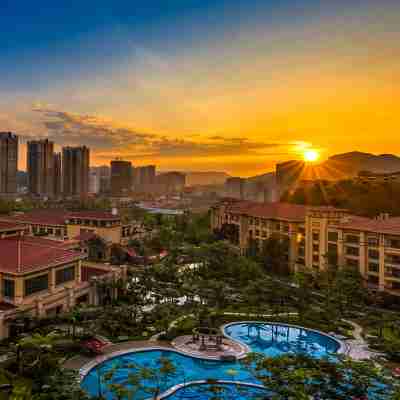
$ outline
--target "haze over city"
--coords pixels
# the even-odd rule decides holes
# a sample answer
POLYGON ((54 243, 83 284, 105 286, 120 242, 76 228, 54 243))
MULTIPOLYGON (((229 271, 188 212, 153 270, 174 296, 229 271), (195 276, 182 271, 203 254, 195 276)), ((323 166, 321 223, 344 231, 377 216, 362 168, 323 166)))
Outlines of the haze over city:
POLYGON ((400 59, 399 46, 400 3, 394 0, 321 2, 312 0, 292 1, 225 0, 215 1, 108 1, 59 3, 54 1, 28 2, 22 7, 18 2, 5 0, 0 4, 0 52, 0 127, 19 134, 21 145, 19 168, 26 169, 25 140, 47 137, 58 145, 88 145, 91 150, 91 165, 107 164, 116 157, 127 159, 135 165, 157 164, 161 170, 225 171, 232 175, 249 176, 272 170, 276 162, 292 159, 302 159, 307 151, 316 151, 322 160, 334 154, 354 150, 376 153, 400 153, 398 108, 400 59))

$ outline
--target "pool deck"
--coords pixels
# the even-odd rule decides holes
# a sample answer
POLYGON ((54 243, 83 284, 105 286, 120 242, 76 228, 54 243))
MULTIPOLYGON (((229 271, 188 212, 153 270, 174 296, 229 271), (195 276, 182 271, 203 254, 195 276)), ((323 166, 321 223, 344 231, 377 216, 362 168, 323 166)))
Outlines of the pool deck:
POLYGON ((64 367, 68 369, 80 370, 86 365, 93 362, 101 362, 103 358, 103 360, 111 358, 116 354, 127 351, 131 350, 135 350, 144 349, 155 346, 170 349, 174 349, 170 342, 164 341, 140 341, 128 341, 120 343, 111 344, 103 348, 102 355, 91 357, 80 356, 76 356, 68 360, 64 363, 64 367))

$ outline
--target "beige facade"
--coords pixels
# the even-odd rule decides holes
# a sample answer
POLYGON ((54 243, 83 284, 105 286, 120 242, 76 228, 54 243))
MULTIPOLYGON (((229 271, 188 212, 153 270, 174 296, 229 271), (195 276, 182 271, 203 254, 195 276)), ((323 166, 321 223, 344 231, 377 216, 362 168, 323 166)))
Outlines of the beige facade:
MULTIPOLYGON (((0 299, 0 340, 8 337, 14 320, 23 314, 39 318, 58 314, 72 309, 75 305, 83 303, 94 305, 98 305, 100 301, 99 293, 97 289, 97 282, 106 280, 113 281, 120 279, 126 280, 126 267, 113 267, 102 265, 90 266, 84 265, 85 261, 78 261, 46 269, 29 274, 19 275, 4 273, 0 273, 0 286, 1 290, 0 299), (82 268, 95 269, 98 276, 83 280, 82 268), (10 293, 5 291, 5 281, 11 281, 14 285, 14 292, 11 298, 10 293), (31 282, 40 281, 44 277, 43 282, 47 280, 48 284, 41 291, 38 285, 35 289, 31 282)), ((112 297, 116 296, 115 288, 113 290, 112 297)))
MULTIPOLYGON (((291 215, 284 215, 279 212, 282 210, 271 210, 271 213, 265 213, 259 206, 250 211, 245 209, 232 207, 230 203, 222 203, 211 208, 211 221, 212 229, 220 229, 225 225, 230 225, 236 227, 237 235, 237 240, 234 240, 243 253, 249 246, 251 240, 261 249, 264 241, 272 236, 276 236, 288 240, 289 248, 288 256, 289 266, 291 270, 295 270, 298 257, 304 257, 304 245, 303 241, 304 233, 304 222, 299 217, 291 215)), ((269 203, 274 205, 273 208, 278 203, 269 203)), ((243 204, 250 204, 248 201, 243 204)))
POLYGON ((390 218, 386 214, 374 219, 364 218, 351 215, 345 210, 338 209, 331 207, 305 207, 303 217, 299 209, 291 210, 289 205, 281 208, 286 212, 276 212, 279 208, 276 203, 266 203, 256 206, 247 202, 223 202, 211 208, 211 223, 212 229, 220 229, 225 225, 235 226, 237 231, 237 240, 233 241, 244 251, 248 248, 250 240, 255 239, 261 246, 262 242, 272 235, 277 235, 289 238, 289 265, 292 270, 302 267, 306 267, 314 271, 323 270, 333 265, 340 267, 347 266, 357 268, 365 279, 369 286, 394 295, 400 295, 400 218, 390 218))

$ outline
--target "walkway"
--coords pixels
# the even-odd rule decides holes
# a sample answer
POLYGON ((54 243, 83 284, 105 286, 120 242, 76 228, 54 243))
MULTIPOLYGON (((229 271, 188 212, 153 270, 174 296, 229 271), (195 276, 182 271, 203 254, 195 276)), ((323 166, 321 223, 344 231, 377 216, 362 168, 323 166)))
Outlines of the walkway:
POLYGON ((348 348, 346 354, 350 357, 355 360, 365 360, 375 358, 382 354, 370 350, 368 344, 365 340, 362 335, 363 328, 358 324, 349 320, 343 319, 341 320, 349 324, 354 328, 352 334, 355 339, 344 340, 348 348))
POLYGON ((151 342, 141 340, 143 341, 129 341, 121 343, 113 344, 104 347, 102 351, 102 355, 96 357, 76 356, 68 360, 64 363, 64 367, 69 369, 80 370, 84 365, 93 360, 97 358, 105 358, 105 359, 113 353, 126 350, 133 349, 137 349, 149 347, 154 346, 159 346, 169 348, 173 348, 169 342, 163 341, 151 342))

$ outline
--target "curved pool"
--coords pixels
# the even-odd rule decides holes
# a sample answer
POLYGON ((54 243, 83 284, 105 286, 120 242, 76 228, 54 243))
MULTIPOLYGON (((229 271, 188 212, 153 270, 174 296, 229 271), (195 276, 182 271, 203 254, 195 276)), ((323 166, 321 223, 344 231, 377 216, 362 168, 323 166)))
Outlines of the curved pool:
MULTIPOLYGON (((220 380, 239 383, 258 383, 239 362, 224 362, 191 357, 172 350, 158 348, 145 350, 134 351, 111 358, 93 367, 85 376, 82 382, 82 387, 93 396, 103 395, 107 400, 115 399, 107 386, 111 383, 129 388, 129 374, 133 371, 144 367, 159 370, 160 364, 160 357, 170 360, 177 370, 169 378, 158 384, 159 392, 163 393, 177 385, 195 381, 220 380), (110 371, 113 371, 111 379, 106 382, 103 377, 110 375, 110 371)), ((316 357, 321 357, 335 352, 340 348, 340 343, 334 339, 321 333, 303 328, 279 324, 255 323, 240 322, 226 325, 223 329, 226 336, 245 344, 254 352, 259 352, 271 357, 275 357, 287 353, 306 353, 316 357)), ((208 399, 212 397, 211 393, 207 393, 207 385, 196 384, 180 388, 166 397, 170 400, 185 399, 208 399)), ((222 388, 222 393, 227 393, 228 399, 252 398, 247 394, 260 389, 225 383, 222 388)), ((141 381, 146 388, 135 393, 134 399, 140 400, 151 398, 155 383, 151 379, 141 381)))
POLYGON ((239 323, 232 323, 224 326, 224 333, 229 337, 245 344, 254 352, 262 353, 270 357, 276 357, 285 354, 295 354, 304 353, 316 357, 321 358, 337 352, 341 348, 341 343, 332 337, 313 330, 297 326, 282 324, 268 324, 260 322, 243 322, 239 323))

